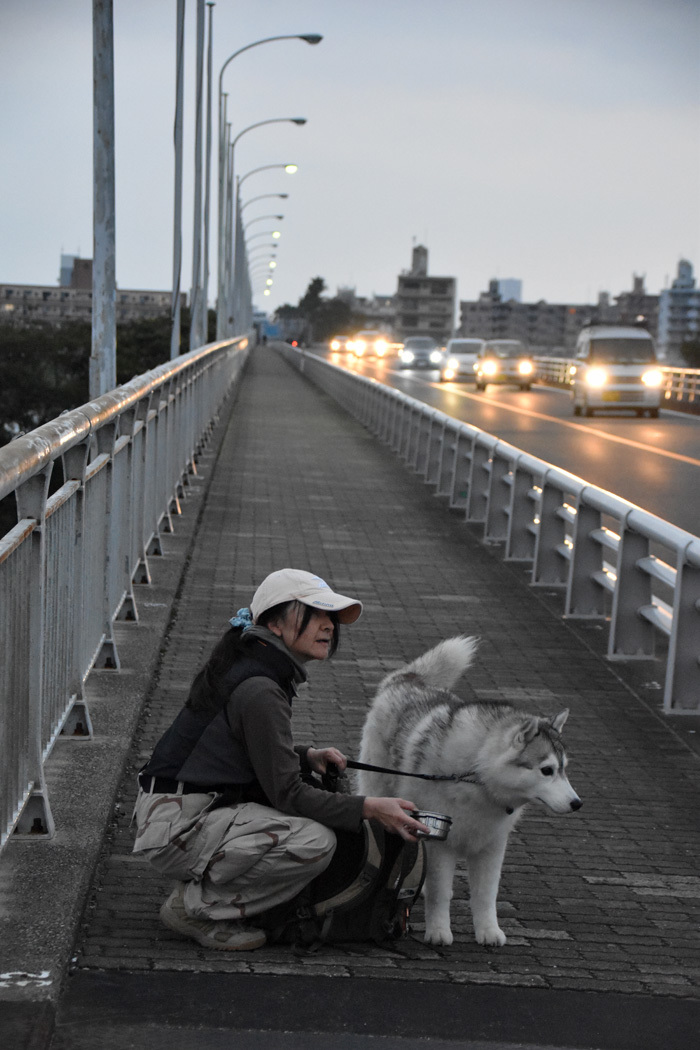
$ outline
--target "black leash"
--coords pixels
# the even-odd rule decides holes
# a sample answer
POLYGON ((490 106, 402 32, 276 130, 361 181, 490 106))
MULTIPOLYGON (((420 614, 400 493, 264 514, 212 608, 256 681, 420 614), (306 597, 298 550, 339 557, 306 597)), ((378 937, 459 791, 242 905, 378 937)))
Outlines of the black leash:
POLYGON ((403 771, 364 763, 348 759, 347 766, 351 768, 375 772, 386 773, 435 781, 447 781, 467 783, 479 783, 476 773, 472 771, 462 774, 452 774, 448 775, 430 774, 403 771))

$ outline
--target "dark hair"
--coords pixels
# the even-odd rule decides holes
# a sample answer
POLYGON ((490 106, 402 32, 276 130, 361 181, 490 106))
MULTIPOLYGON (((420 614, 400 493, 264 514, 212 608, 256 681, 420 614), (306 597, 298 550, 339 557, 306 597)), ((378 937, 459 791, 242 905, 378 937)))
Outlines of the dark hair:
MULTIPOLYGON (((248 641, 242 627, 231 627, 216 644, 207 662, 194 678, 185 705, 189 710, 218 712, 228 700, 230 692, 226 684, 226 675, 234 663, 247 654, 248 641)), ((257 619, 257 625, 266 627, 278 620, 285 619, 292 609, 296 612, 297 620, 296 638, 303 634, 316 610, 311 606, 292 600, 277 605, 263 612, 257 619)), ((329 657, 333 656, 338 647, 340 639, 340 628, 336 613, 330 611, 329 616, 333 623, 333 632, 329 649, 329 657)))

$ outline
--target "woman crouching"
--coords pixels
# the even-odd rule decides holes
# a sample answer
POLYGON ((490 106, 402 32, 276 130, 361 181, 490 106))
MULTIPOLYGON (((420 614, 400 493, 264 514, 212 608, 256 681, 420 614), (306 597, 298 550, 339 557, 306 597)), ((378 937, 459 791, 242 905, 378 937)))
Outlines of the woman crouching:
POLYGON ((416 807, 405 799, 336 794, 309 780, 310 773, 325 774, 329 762, 344 771, 347 759, 336 747, 293 746, 292 703, 298 685, 306 680, 306 663, 331 657, 339 645, 339 625, 355 623, 362 611, 361 602, 333 592, 321 578, 303 570, 283 569, 269 575, 256 590, 249 609, 240 610, 192 684, 187 701, 139 774, 139 792, 135 811, 137 830, 134 852, 143 854, 159 871, 179 881, 159 913, 165 926, 208 947, 225 950, 250 950, 264 945, 267 935, 247 920, 293 898, 329 865, 337 844, 333 828, 358 831, 363 819, 376 819, 387 829, 412 842, 423 826, 406 812, 416 807))

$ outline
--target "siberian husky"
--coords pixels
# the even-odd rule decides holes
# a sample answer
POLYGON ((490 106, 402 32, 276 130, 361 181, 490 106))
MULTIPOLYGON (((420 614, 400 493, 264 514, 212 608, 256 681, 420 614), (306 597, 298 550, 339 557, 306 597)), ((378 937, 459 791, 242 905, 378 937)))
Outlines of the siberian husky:
POLYGON ((450 638, 383 680, 364 723, 359 761, 402 771, 455 776, 464 779, 426 780, 363 771, 358 774, 359 791, 367 795, 396 795, 412 800, 421 810, 449 815, 454 821, 446 841, 430 841, 428 871, 424 888, 427 943, 451 945, 450 905, 456 860, 467 862, 473 923, 478 944, 501 946, 507 939, 498 924, 496 905, 501 869, 509 834, 529 802, 543 803, 552 813, 563 814, 579 809, 582 803, 566 777, 566 757, 560 737, 569 710, 547 718, 521 712, 505 701, 463 701, 450 691, 472 661, 477 644, 475 637, 450 638))

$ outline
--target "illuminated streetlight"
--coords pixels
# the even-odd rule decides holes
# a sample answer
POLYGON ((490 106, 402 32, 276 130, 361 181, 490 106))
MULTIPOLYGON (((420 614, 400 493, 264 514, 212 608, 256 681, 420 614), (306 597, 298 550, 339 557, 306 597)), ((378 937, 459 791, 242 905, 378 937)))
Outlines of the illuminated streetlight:
POLYGON ((238 187, 239 190, 244 181, 252 175, 262 171, 282 168, 288 174, 295 174, 298 170, 298 165, 290 163, 285 164, 281 163, 266 165, 253 169, 237 179, 238 187))
MULTIPOLYGON (((276 239, 278 239, 280 235, 279 231, 266 231, 261 233, 253 235, 246 239, 246 244, 249 245, 253 241, 260 238, 265 237, 271 236, 276 239)), ((276 247, 276 245, 272 245, 271 247, 276 247)))

